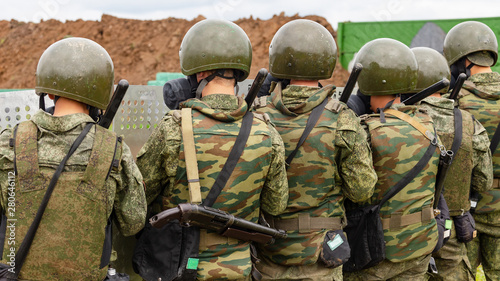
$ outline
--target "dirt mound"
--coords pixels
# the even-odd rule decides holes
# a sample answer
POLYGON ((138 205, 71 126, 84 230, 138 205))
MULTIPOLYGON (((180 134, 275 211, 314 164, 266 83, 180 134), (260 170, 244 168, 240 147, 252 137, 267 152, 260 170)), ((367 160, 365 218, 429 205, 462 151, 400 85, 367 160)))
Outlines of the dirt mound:
MULTIPOLYGON (((192 25, 205 18, 201 15, 191 21, 177 18, 169 18, 162 20, 148 21, 117 18, 109 15, 103 15, 100 21, 85 21, 81 20, 62 22, 55 20, 43 21, 37 24, 31 22, 27 23, 14 20, 8 21, 0 21, 0 88, 8 89, 33 88, 35 84, 35 71, 38 60, 43 52, 50 44, 69 36, 89 38, 101 44, 109 53, 115 65, 115 82, 122 78, 127 79, 132 85, 145 85, 150 80, 155 80, 156 72, 180 72, 178 52, 183 36, 192 25)), ((294 19, 305 18, 316 21, 324 26, 335 36, 335 32, 329 23, 323 17, 315 16, 298 17, 298 15, 286 16, 282 13, 268 20, 255 19, 252 17, 238 20, 234 22, 242 27, 248 35, 252 43, 253 53, 252 72, 250 77, 254 77, 259 69, 263 67, 268 67, 268 48, 274 34, 283 24, 294 19)), ((342 87, 347 80, 348 74, 338 63, 333 78, 329 82, 342 87)))

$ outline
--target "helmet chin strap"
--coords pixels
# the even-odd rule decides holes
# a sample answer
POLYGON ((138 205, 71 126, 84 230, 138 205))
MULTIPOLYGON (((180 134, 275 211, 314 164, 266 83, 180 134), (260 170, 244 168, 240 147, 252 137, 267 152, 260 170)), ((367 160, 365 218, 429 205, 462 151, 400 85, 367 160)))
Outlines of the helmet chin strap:
MULTIPOLYGON (((236 82, 237 80, 233 70, 233 76, 224 76, 225 70, 226 69, 217 69, 212 74, 201 80, 196 90, 196 98, 201 100, 201 96, 202 92, 206 85, 216 77, 220 77, 226 79, 235 79, 235 87, 238 87, 236 82)), ((238 88, 237 91, 239 90, 238 88)))

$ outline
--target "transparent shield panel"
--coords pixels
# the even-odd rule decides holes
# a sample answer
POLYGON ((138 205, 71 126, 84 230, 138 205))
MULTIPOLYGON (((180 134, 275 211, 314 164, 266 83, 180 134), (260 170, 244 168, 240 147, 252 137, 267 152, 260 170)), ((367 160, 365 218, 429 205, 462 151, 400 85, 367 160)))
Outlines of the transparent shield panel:
MULTIPOLYGON (((0 92, 0 131, 4 129, 14 127, 17 123, 28 120, 39 110, 39 96, 35 94, 35 90, 22 90, 24 91, 0 92)), ((46 107, 53 106, 53 101, 46 97, 45 98, 45 103, 46 107)))
POLYGON ((149 137, 153 130, 169 110, 163 101, 162 86, 145 86, 131 85, 128 90, 116 115, 113 122, 112 129, 119 135, 123 135, 127 144, 135 157, 140 149, 149 137))

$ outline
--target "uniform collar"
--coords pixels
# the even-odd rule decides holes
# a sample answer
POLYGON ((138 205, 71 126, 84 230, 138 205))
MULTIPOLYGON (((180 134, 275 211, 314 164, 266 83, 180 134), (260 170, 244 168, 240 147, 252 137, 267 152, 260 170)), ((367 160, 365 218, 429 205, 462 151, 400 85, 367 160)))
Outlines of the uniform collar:
POLYGON ((61 132, 68 131, 82 124, 87 123, 95 123, 93 119, 88 115, 84 113, 78 113, 61 116, 54 116, 42 110, 37 111, 31 119, 36 125, 47 130, 53 131, 57 131, 61 132))

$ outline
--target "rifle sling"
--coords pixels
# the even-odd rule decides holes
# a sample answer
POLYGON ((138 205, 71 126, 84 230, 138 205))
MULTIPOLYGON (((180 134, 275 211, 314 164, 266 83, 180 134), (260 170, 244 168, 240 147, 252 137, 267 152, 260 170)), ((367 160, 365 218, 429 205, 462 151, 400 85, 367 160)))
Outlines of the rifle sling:
POLYGON ((20 246, 15 258, 16 262, 16 269, 14 275, 16 281, 18 277, 35 235, 42 218, 44 212, 47 206, 52 193, 60 175, 62 172, 67 161, 76 150, 83 140, 91 128, 94 124, 89 122, 82 131, 75 141, 71 146, 69 151, 57 168, 51 180, 43 198, 41 204, 33 221, 29 228, 29 229, 20 246))
POLYGON ((295 148, 289 155, 286 160, 286 168, 288 169, 289 166, 299 149, 305 141, 312 130, 315 126, 328 101, 328 98, 325 98, 322 103, 313 109, 307 121, 306 126, 295 148))
POLYGON ((253 115, 251 112, 247 112, 243 118, 241 128, 234 145, 221 171, 218 175, 214 184, 211 189, 209 193, 201 205, 211 207, 215 202, 215 201, 225 186, 237 163, 240 158, 248 139, 252 125, 253 121, 253 115))

